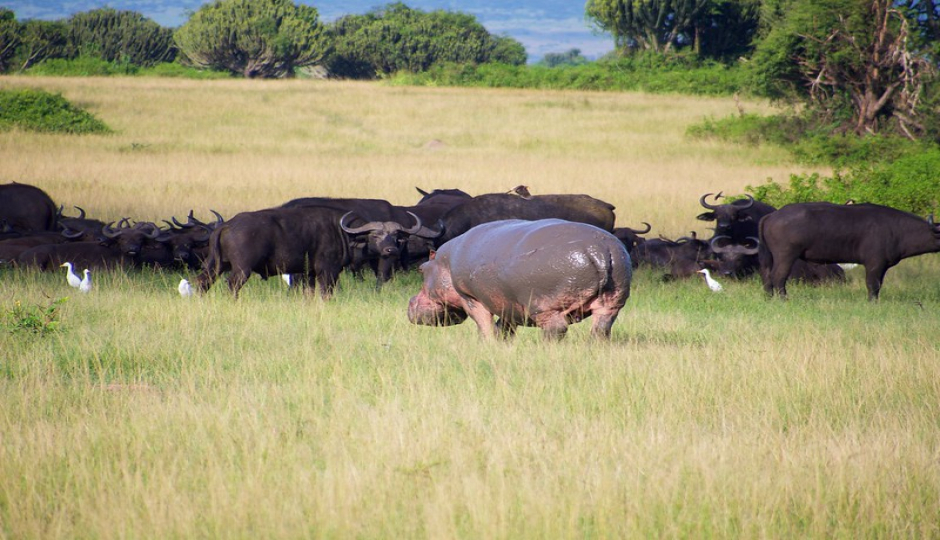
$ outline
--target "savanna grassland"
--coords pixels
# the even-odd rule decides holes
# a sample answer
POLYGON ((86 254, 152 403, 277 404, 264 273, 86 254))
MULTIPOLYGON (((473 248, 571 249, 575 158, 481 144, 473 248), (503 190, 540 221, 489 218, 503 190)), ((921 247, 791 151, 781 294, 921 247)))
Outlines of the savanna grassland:
MULTIPOLYGON (((62 275, 0 269, 0 538, 349 538, 605 538, 694 537, 937 538, 940 529, 940 259, 928 254, 889 270, 880 302, 868 303, 860 270, 850 270, 848 284, 815 288, 791 285, 789 302, 767 301, 757 280, 725 282, 725 293, 714 295, 699 281, 663 283, 655 271, 640 270, 609 344, 591 341, 587 322, 574 326, 563 343, 544 343, 536 330, 522 329, 513 343, 481 343, 471 322, 444 329, 411 326, 404 315, 407 301, 421 286, 417 274, 401 275, 379 292, 346 276, 330 302, 285 289, 280 280, 251 279, 236 302, 220 283, 204 297, 181 299, 174 288, 183 273, 153 271, 98 273, 92 294, 72 294, 62 275), (41 309, 65 297, 52 320, 41 309)), ((0 180, 38 184, 60 204, 83 206, 92 217, 158 220, 216 209, 225 216, 312 195, 384 198, 401 205, 417 201, 415 186, 493 193, 526 183, 533 193, 587 193, 615 204, 621 225, 653 224, 653 235, 708 234, 697 198, 705 192, 741 193, 745 186, 803 171, 782 150, 687 138, 686 128, 704 117, 737 114, 733 100, 658 95, 395 87, 346 82, 3 77, 0 88, 36 87, 61 93, 111 125, 115 134, 85 136, 0 132, 0 180)), ((770 110, 762 103, 743 103, 749 112, 770 110)))

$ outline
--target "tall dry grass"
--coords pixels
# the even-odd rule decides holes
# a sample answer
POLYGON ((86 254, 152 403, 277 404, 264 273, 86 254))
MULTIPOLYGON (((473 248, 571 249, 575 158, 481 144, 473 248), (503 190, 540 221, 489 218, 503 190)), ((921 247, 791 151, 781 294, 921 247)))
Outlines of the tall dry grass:
MULTIPOLYGON (((536 331, 523 329, 512 343, 482 344, 471 324, 443 329, 410 326, 404 315, 407 299, 420 287, 418 275, 399 276, 380 293, 346 276, 330 303, 286 291, 280 281, 252 279, 235 302, 220 284, 203 298, 182 299, 174 292, 179 273, 146 271, 97 275, 93 294, 71 294, 62 275, 0 270, 0 536, 11 538, 131 537, 504 538, 615 537, 940 537, 940 349, 940 263, 927 255, 890 270, 879 304, 866 302, 863 278, 853 272, 847 285, 813 288, 793 285, 789 303, 765 301, 757 281, 726 282, 724 295, 714 295, 699 282, 663 283, 654 272, 639 271, 610 343, 593 343, 586 324, 575 325, 563 343, 544 343, 536 331), (58 331, 45 336, 10 330, 14 305, 41 306, 65 295, 58 331)), ((779 151, 686 140, 684 127, 704 115, 733 114, 735 105, 721 100, 624 94, 395 88, 355 83, 0 78, 0 87, 38 85, 86 105, 119 131, 115 136, 76 138, 18 133, 0 134, 0 171, 5 179, 39 184, 64 204, 79 204, 95 216, 158 219, 216 208, 227 216, 305 195, 378 196, 403 204, 416 200, 415 187, 459 187, 476 194, 528 184, 534 192, 586 192, 615 203, 626 224, 649 220, 657 232, 676 235, 697 227, 698 195, 796 171, 779 151)))

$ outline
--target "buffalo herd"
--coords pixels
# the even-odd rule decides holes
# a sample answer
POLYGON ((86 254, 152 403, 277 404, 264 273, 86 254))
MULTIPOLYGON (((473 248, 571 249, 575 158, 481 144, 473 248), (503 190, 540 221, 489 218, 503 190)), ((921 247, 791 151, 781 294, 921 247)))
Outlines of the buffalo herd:
MULTIPOLYGON (((183 221, 173 217, 158 224, 125 218, 108 222, 90 218, 76 205, 77 215, 69 215, 38 187, 16 183, 0 185, 0 265, 52 271, 69 261, 77 268, 154 267, 196 273, 194 291, 206 292, 223 273, 228 273, 228 287, 235 296, 253 273, 262 277, 290 275, 289 281, 310 290, 317 286, 322 297, 329 298, 344 268, 360 275, 366 268, 375 273, 377 288, 392 278, 394 272, 418 267, 448 244, 487 223, 508 220, 559 220, 593 227, 620 241, 633 267, 661 269, 666 280, 689 278, 705 268, 723 277, 740 278, 759 273, 767 294, 785 297, 788 280, 818 283, 846 280, 840 262, 864 265, 869 298, 877 300, 886 271, 904 258, 940 250, 940 225, 909 213, 876 204, 796 203, 778 209, 747 196, 723 203, 721 194, 704 194, 699 202, 706 211, 696 218, 714 223, 713 236, 703 240, 694 233, 677 239, 643 237, 653 229, 647 222, 641 229, 615 226, 614 205, 587 195, 531 195, 527 189, 473 196, 458 189, 419 190, 420 198, 413 206, 398 206, 379 199, 307 197, 290 200, 277 207, 239 213, 227 219, 213 211, 214 217, 204 222, 190 212, 183 221)), ((498 239, 485 241, 477 258, 485 259, 489 250, 498 251, 509 266, 514 255, 501 248, 498 239)), ((426 306, 422 313, 412 310, 415 321, 444 320, 426 306)))

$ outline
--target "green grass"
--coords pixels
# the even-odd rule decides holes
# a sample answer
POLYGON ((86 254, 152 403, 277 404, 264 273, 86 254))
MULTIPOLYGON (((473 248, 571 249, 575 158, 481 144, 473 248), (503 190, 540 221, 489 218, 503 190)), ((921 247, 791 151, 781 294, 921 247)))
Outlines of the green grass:
MULTIPOLYGON (((251 279, 235 302, 220 282, 202 298, 179 298, 177 272, 95 273, 96 290, 85 296, 66 287, 63 269, 49 275, 0 269, 0 538, 351 538, 623 538, 698 537, 928 538, 940 536, 940 476, 939 257, 927 254, 889 270, 881 301, 869 304, 859 269, 846 285, 816 288, 791 285, 789 302, 766 300, 758 281, 724 282, 726 293, 714 295, 699 281, 663 283, 655 272, 640 270, 609 344, 589 339, 589 321, 574 326, 562 343, 545 343, 536 329, 521 329, 513 343, 482 343, 472 322, 450 328, 417 327, 406 322, 406 302, 420 288, 417 274, 397 278, 379 293, 346 277, 330 303, 287 291, 280 280, 251 279), (24 329, 20 323, 65 297, 47 333, 24 329)), ((619 225, 653 224, 653 235, 708 234, 697 199, 705 192, 741 193, 748 183, 801 171, 782 151, 686 137, 688 126, 704 117, 725 117, 738 109, 734 100, 646 94, 406 87, 334 81, 209 81, 140 77, 0 77, 4 90, 39 86, 86 107, 116 129, 111 135, 78 137, 32 132, 0 132, 0 171, 7 180, 39 185, 61 204, 83 206, 91 217, 157 220, 216 209, 226 217, 305 195, 380 197, 402 205, 418 200, 413 186, 466 189, 469 193, 503 192, 521 183, 538 193, 588 193, 615 204, 619 225)), ((747 102, 748 112, 767 105, 747 102)))
POLYGON ((1 333, 0 428, 0 531, 8 537, 92 536, 435 537, 824 537, 937 536, 938 526, 940 371, 938 364, 938 260, 923 256, 890 271, 881 302, 868 303, 860 274, 851 273, 848 285, 816 288, 792 286, 790 302, 766 300, 757 280, 726 282, 726 293, 714 295, 699 282, 662 283, 655 272, 641 270, 609 344, 591 341, 587 323, 575 325, 563 343, 543 342, 536 329, 522 329, 513 343, 483 343, 472 323, 443 329, 411 326, 404 317, 407 300, 420 286, 418 275, 399 276, 380 293, 345 276, 338 294, 328 303, 285 289, 281 281, 252 279, 235 302, 221 282, 205 297, 182 299, 175 292, 176 275, 148 271, 101 275, 91 295, 72 294, 61 275, 4 272, 0 277, 4 314, 12 301, 43 304, 64 295, 58 331, 44 336, 1 333))

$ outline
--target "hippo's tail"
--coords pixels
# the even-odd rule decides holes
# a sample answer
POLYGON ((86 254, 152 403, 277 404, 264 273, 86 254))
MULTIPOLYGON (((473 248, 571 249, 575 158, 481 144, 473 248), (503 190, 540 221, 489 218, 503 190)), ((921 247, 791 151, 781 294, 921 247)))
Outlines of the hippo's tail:
POLYGON ((598 291, 603 292, 611 292, 624 291, 628 296, 632 272, 632 265, 624 246, 618 242, 617 250, 610 249, 592 250, 591 254, 592 262, 597 270, 598 282, 598 291))

